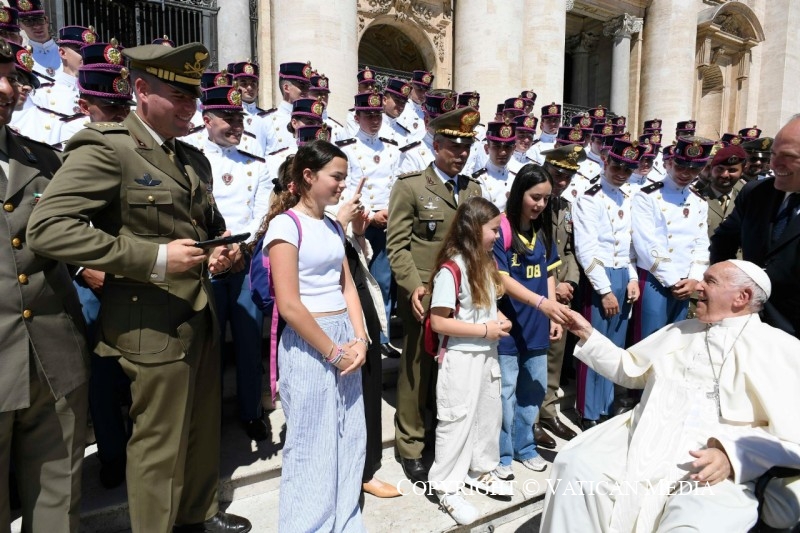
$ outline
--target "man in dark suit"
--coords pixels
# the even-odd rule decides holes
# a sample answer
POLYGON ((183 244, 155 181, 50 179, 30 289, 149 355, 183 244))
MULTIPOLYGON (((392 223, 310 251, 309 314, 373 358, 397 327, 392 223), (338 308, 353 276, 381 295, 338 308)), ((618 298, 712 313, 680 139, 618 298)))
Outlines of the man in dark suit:
POLYGON ((133 432, 127 447, 127 485, 132 531, 145 533, 177 531, 246 532, 252 528, 246 519, 218 511, 220 424, 220 370, 210 274, 222 273, 232 266, 227 250, 206 251, 192 243, 220 236, 226 226, 213 201, 211 167, 202 152, 174 139, 187 134, 195 111, 200 79, 210 57, 206 48, 197 42, 174 48, 151 44, 127 49, 122 53, 130 59, 131 80, 121 73, 115 86, 131 84, 139 107, 122 122, 92 122, 68 142, 65 164, 53 180, 29 225, 28 240, 32 248, 43 255, 106 273, 94 351, 102 357, 117 357, 131 383, 133 432))
POLYGON ((800 115, 795 115, 776 135, 772 148, 771 168, 775 177, 752 182, 745 186, 736 199, 734 209, 720 225, 711 239, 710 258, 713 263, 736 257, 737 248, 742 248, 742 258, 765 268, 773 287, 772 294, 762 313, 765 322, 800 338, 800 219, 797 215, 800 204, 800 115))
POLYGON ((33 63, 27 51, 17 46, 18 65, 14 63, 15 54, 8 43, 0 39, 0 196, 3 208, 0 217, 0 294, 0 339, 0 479, 0 531, 9 531, 10 514, 7 488, 10 464, 13 459, 22 507, 23 531, 77 532, 80 509, 80 480, 86 430, 88 361, 80 305, 65 265, 35 254, 26 242, 25 233, 32 211, 60 165, 59 157, 50 147, 20 136, 8 127, 19 89, 30 72, 24 68, 24 60, 33 63))

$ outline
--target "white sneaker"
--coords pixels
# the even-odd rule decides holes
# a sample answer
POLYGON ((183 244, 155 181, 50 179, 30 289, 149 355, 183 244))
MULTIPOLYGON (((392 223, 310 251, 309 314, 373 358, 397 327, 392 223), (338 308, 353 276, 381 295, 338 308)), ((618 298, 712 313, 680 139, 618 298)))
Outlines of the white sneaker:
POLYGON ((520 462, 527 468, 534 471, 541 472, 546 470, 548 464, 542 457, 538 455, 534 457, 520 462))
POLYGON ((459 525, 467 525, 475 521, 479 517, 479 513, 477 509, 465 500, 463 496, 457 493, 450 494, 437 491, 437 495, 440 502, 440 509, 447 512, 459 525))
POLYGON ((503 480, 497 475, 496 471, 479 474, 475 477, 469 472, 464 483, 473 488, 498 496, 513 496, 513 488, 511 483, 503 480))
POLYGON ((504 481, 509 481, 514 479, 514 475, 513 470, 511 465, 506 465, 498 464, 494 472, 496 473, 497 477, 504 481))

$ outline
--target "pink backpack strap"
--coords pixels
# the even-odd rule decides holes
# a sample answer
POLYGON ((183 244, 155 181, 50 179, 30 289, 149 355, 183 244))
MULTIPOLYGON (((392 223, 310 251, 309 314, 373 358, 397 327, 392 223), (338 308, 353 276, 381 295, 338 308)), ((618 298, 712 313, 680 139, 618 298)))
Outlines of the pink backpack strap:
POLYGON ((500 227, 502 231, 503 245, 504 251, 508 251, 511 247, 512 243, 512 230, 509 222, 507 218, 505 213, 501 213, 500 227))
MULTIPOLYGON (((441 266, 450 272, 454 279, 456 302, 455 301, 454 318, 460 308, 460 303, 458 298, 461 282, 461 272, 459 267, 453 260, 447 260, 441 266)), ((447 345, 449 340, 449 336, 444 336, 440 345, 436 360, 440 363, 443 362, 447 345)))
MULTIPOLYGON (((270 294, 273 299, 273 304, 270 328, 270 351, 269 356, 270 386, 271 398, 274 405, 277 393, 277 349, 279 318, 279 313, 274 291, 274 284, 269 266, 269 258, 265 253, 262 257, 263 264, 269 273, 270 283, 270 294)), ((284 212, 293 220, 296 225, 298 232, 298 253, 302 238, 302 225, 297 215, 291 209, 284 212)))

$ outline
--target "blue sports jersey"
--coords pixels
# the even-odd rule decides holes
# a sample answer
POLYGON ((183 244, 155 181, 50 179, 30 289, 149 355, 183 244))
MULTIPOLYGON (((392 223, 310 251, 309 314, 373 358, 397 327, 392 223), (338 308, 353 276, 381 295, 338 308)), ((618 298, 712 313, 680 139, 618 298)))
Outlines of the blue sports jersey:
MULTIPOLYGON (((495 241, 493 252, 501 275, 509 275, 528 289, 539 295, 548 296, 547 278, 550 271, 561 264, 556 245, 553 241, 549 261, 545 259, 545 244, 534 235, 533 242, 529 242, 523 235, 518 235, 528 247, 528 254, 520 256, 512 247, 505 251, 504 246, 503 230, 501 226, 499 238, 495 241)), ((498 353, 502 354, 525 353, 529 351, 545 349, 549 347, 549 333, 550 321, 540 310, 536 310, 535 305, 529 305, 504 295, 498 303, 498 308, 513 324, 509 337, 500 338, 498 353)))

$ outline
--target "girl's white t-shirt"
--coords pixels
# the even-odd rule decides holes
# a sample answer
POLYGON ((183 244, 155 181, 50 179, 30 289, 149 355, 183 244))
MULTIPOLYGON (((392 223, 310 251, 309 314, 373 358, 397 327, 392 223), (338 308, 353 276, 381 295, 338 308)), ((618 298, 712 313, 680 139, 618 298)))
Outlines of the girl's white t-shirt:
MULTIPOLYGON (((490 295, 491 304, 489 308, 474 308, 472 301, 466 267, 461 256, 457 255, 451 259, 458 265, 461 272, 461 283, 458 293, 459 309, 455 316, 456 319, 464 322, 482 324, 491 320, 497 320, 496 294, 494 284, 491 284, 490 295)), ((449 270, 442 268, 435 275, 430 307, 440 307, 455 309, 456 298, 455 281, 449 270)), ((449 337, 447 349, 470 352, 477 351, 485 351, 498 342, 478 337, 449 337)), ((440 334, 440 343, 444 337, 440 334)), ((487 283, 491 282, 487 278, 487 283)))
MULTIPOLYGON (((344 309, 346 305, 341 284, 341 273, 345 253, 342 237, 335 227, 336 222, 326 216, 320 220, 293 209, 299 220, 302 228, 302 240, 298 246, 298 227, 288 214, 280 214, 271 220, 264 238, 263 253, 268 255, 270 244, 278 239, 298 247, 298 268, 300 299, 309 312, 328 312, 344 309)), ((281 281, 273 279, 273 284, 281 281)))

